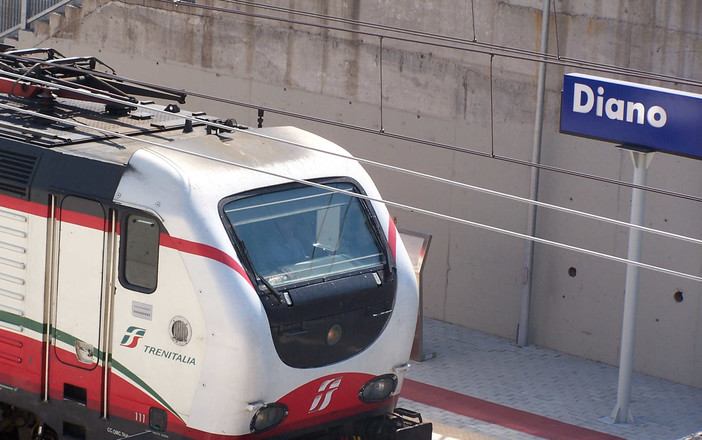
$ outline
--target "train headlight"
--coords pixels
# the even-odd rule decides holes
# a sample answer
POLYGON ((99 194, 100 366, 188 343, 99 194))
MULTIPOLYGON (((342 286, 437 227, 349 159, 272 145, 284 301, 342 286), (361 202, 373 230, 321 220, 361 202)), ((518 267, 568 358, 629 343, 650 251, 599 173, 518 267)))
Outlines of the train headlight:
POLYGON ((275 403, 265 405, 257 410, 250 423, 250 431, 253 433, 259 433, 273 428, 279 425, 285 419, 288 414, 288 409, 285 405, 276 403, 275 403))
POLYGON ((341 340, 343 333, 342 327, 338 324, 334 324, 328 331, 326 341, 329 346, 333 346, 341 340))
POLYGON ((359 398, 362 402, 369 403, 379 402, 388 398, 396 390, 398 378, 393 374, 388 374, 376 377, 366 383, 359 391, 359 398))

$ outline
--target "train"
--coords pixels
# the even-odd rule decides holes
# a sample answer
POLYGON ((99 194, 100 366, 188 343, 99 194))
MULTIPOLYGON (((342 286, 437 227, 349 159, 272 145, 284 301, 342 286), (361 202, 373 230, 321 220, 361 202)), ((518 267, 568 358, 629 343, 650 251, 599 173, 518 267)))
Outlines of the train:
POLYGON ((414 411, 397 407, 418 317, 417 278, 396 226, 369 174, 345 149, 317 135, 296 127, 250 127, 183 108, 185 93, 117 76, 114 70, 95 57, 67 57, 52 48, 20 49, 0 47, 0 438, 9 440, 114 439, 232 440, 237 439, 430 440, 433 426, 414 411))

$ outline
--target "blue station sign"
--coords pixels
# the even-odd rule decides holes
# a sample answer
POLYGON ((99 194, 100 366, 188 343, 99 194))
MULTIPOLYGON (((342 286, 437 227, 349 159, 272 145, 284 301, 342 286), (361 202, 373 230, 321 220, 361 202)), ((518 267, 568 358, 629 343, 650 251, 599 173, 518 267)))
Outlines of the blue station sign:
POLYGON ((581 74, 565 74, 564 79, 561 106, 560 132, 653 149, 669 153, 702 158, 702 95, 581 74))

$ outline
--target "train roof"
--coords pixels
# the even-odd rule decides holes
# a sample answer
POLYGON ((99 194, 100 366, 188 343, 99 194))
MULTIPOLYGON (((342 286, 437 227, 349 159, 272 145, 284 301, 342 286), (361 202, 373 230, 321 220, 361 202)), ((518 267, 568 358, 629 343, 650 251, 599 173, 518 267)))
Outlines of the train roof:
POLYGON ((222 120, 202 112, 185 111, 175 104, 159 105, 149 101, 139 103, 139 108, 124 114, 112 114, 106 110, 104 104, 69 99, 55 98, 51 111, 37 112, 40 103, 10 97, 0 111, 0 138, 15 140, 54 151, 125 166, 135 152, 143 148, 174 150, 181 153, 191 153, 198 157, 227 163, 245 156, 241 151, 235 155, 231 149, 255 149, 247 153, 256 155, 255 161, 244 160, 252 165, 280 162, 283 156, 292 156, 278 150, 274 153, 267 152, 266 147, 271 145, 290 144, 295 156, 305 156, 316 150, 348 155, 343 149, 316 135, 294 127, 277 127, 253 129, 238 124, 232 120, 222 120), (311 147, 306 153, 301 145, 311 147))
MULTIPOLYGON (((75 180, 66 191, 92 191, 90 181, 100 181, 100 174, 111 174, 110 180, 99 191, 101 198, 118 198, 119 185, 128 185, 121 175, 129 172, 141 174, 135 181, 143 185, 159 186, 159 179, 179 178, 183 188, 197 192, 204 198, 214 201, 233 193, 293 181, 335 176, 347 176, 366 180, 357 161, 348 160, 349 153, 331 142, 306 131, 292 127, 252 128, 241 126, 234 120, 222 120, 204 113, 188 111, 180 107, 186 97, 170 89, 162 90, 152 85, 126 86, 120 81, 98 75, 94 66, 102 63, 93 59, 62 59, 46 48, 0 54, 0 94, 4 95, 0 108, 0 140, 13 151, 53 157, 54 165, 43 186, 56 188, 56 180, 75 180), (158 104, 151 100, 139 100, 125 91, 141 96, 153 97, 170 104, 158 104), (92 178, 70 179, 71 174, 90 173, 92 178), (49 61, 32 58, 37 51, 49 61), (70 163, 70 170, 56 171, 70 163), (55 179, 60 171, 63 177, 55 179)), ((17 191, 20 196, 29 197, 28 186, 17 191)), ((161 191, 167 197, 168 187, 161 191)))
POLYGON ((192 113, 183 111, 176 105, 157 106, 152 102, 143 102, 141 108, 124 114, 112 114, 105 110, 105 104, 69 99, 55 98, 48 106, 36 99, 8 97, 0 111, 0 138, 10 139, 36 146, 118 164, 126 164, 138 145, 128 148, 120 145, 119 139, 142 136, 148 136, 158 139, 158 134, 179 129, 183 130, 186 124, 186 118, 198 118, 203 122, 216 120, 201 113, 192 113))

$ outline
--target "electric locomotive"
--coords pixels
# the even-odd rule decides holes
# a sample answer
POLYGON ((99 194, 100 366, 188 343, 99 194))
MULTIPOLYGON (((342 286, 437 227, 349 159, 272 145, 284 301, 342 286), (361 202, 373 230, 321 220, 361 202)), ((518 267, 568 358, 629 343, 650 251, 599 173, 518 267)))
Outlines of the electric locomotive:
POLYGON ((431 426, 416 413, 395 408, 409 356, 417 317, 418 295, 414 271, 393 222, 371 178, 344 149, 316 135, 294 127, 250 128, 179 108, 186 96, 176 91, 124 80, 94 57, 67 58, 51 49, 4 50, 0 65, 0 437, 11 439, 110 439, 127 438, 212 439, 276 438, 361 439, 431 439, 431 426), (134 96, 171 102, 167 105, 137 100, 134 96))

